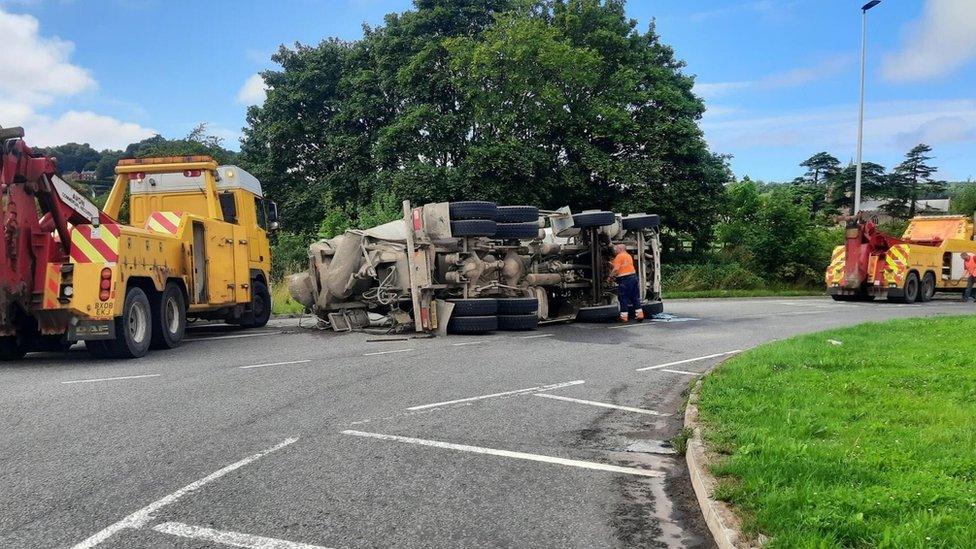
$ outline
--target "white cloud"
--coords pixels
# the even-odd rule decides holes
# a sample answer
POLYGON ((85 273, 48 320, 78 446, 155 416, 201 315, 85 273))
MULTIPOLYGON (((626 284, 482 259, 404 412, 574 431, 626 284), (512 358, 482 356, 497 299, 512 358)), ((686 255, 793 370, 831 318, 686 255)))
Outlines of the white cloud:
POLYGON ((786 12, 802 2, 799 0, 790 1, 790 2, 770 0, 756 0, 732 5, 725 7, 712 10, 693 13, 689 18, 694 22, 701 22, 710 19, 727 16, 739 12, 752 12, 757 14, 766 15, 786 12))
MULTIPOLYGON (((716 121, 706 119, 702 125, 711 146, 719 152, 756 148, 773 148, 801 146, 814 150, 831 150, 842 156, 845 151, 854 153, 856 135, 857 106, 852 104, 804 111, 789 112, 771 116, 741 117, 716 121)), ((933 146, 969 141, 976 142, 976 100, 936 100, 932 101, 894 101, 866 104, 865 145, 870 150, 884 152, 902 152, 922 141, 933 146)))
POLYGON ((701 96, 709 99, 729 95, 737 92, 749 90, 769 90, 796 87, 828 79, 844 71, 854 62, 854 56, 841 54, 828 57, 810 67, 801 67, 780 73, 772 74, 757 80, 708 83, 695 83, 694 92, 701 96))
POLYGON ((153 135, 155 131, 133 123, 126 123, 115 118, 86 111, 68 110, 57 115, 47 112, 56 101, 98 88, 97 83, 87 70, 71 63, 69 58, 74 48, 72 43, 58 38, 41 36, 39 21, 33 16, 8 13, 0 5, 0 34, 3 38, 4 59, 0 66, 0 126, 25 126, 27 143, 36 146, 56 145, 68 142, 88 143, 97 148, 121 148, 132 142, 153 135))
POLYGON ((67 61, 74 47, 72 43, 56 38, 46 38, 39 35, 39 21, 32 16, 7 13, 0 9, 0 34, 3 38, 4 59, 0 66, 0 96, 6 100, 18 100, 33 104, 47 104, 56 97, 73 95, 96 87, 95 81, 87 70, 71 64, 67 61))
POLYGON ((238 102, 247 105, 260 105, 265 101, 266 97, 267 86, 260 74, 255 74, 248 78, 238 92, 237 97, 238 102))
POLYGON ((944 76, 961 67, 976 57, 976 11, 973 0, 927 0, 922 18, 911 26, 899 51, 885 57, 883 68, 885 77, 893 81, 918 81, 944 76))

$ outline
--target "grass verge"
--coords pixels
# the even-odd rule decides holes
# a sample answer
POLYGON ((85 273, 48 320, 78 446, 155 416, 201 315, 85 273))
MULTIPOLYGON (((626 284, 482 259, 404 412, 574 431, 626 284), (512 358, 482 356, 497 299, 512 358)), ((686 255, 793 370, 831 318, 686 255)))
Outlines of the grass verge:
POLYGON ((299 314, 304 311, 304 307, 293 299, 288 291, 287 284, 284 280, 272 281, 271 292, 273 305, 272 309, 272 313, 276 315, 299 314))
POLYGON ((667 291, 665 288, 664 295, 664 299, 707 298, 738 298, 761 297, 786 297, 809 296, 824 295, 824 290, 770 289, 740 290, 707 290, 685 291, 667 291))
POLYGON ((699 408, 706 445, 722 457, 712 470, 722 481, 715 497, 728 501, 741 513, 747 533, 771 536, 770 547, 976 547, 976 366, 969 334, 976 331, 976 316, 874 323, 799 337, 763 346, 730 360, 703 380, 699 408))

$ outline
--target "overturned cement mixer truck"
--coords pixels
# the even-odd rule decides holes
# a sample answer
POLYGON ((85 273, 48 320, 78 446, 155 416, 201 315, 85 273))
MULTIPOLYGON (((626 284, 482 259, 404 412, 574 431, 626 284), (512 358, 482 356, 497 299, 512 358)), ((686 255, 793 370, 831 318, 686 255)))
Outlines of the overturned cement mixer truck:
POLYGON ((660 273, 660 218, 652 214, 623 215, 606 211, 585 211, 573 214, 567 206, 554 211, 541 211, 533 206, 501 206, 485 201, 444 202, 415 207, 403 202, 404 218, 367 230, 349 230, 339 236, 314 243, 309 247, 309 269, 288 279, 290 295, 338 332, 382 324, 418 332, 479 333, 500 330, 533 330, 542 321, 574 320, 584 322, 607 322, 619 318, 614 282, 608 278, 614 245, 624 244, 635 260, 646 316, 662 313, 660 273))

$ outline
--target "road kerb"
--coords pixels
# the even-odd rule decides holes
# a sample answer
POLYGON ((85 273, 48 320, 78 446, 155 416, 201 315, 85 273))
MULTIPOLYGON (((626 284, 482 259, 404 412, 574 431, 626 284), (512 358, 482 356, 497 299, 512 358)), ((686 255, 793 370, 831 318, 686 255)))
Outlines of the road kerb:
POLYGON ((701 379, 695 385, 689 397, 684 419, 685 427, 692 430, 692 436, 687 440, 686 458, 691 480, 699 506, 710 531, 719 549, 737 549, 758 547, 758 545, 751 543, 741 530, 741 521, 727 504, 711 497, 718 482, 708 469, 709 461, 705 451, 698 420, 698 402, 701 379))

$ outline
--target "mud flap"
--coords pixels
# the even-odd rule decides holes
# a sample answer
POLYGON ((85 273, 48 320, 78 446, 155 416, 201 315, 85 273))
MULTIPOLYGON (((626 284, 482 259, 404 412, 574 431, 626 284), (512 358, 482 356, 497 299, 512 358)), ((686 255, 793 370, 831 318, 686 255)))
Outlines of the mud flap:
POLYGON ((116 336, 114 320, 82 320, 70 323, 68 327, 67 340, 72 342, 84 340, 90 340, 94 341, 103 340, 114 340, 116 336))

